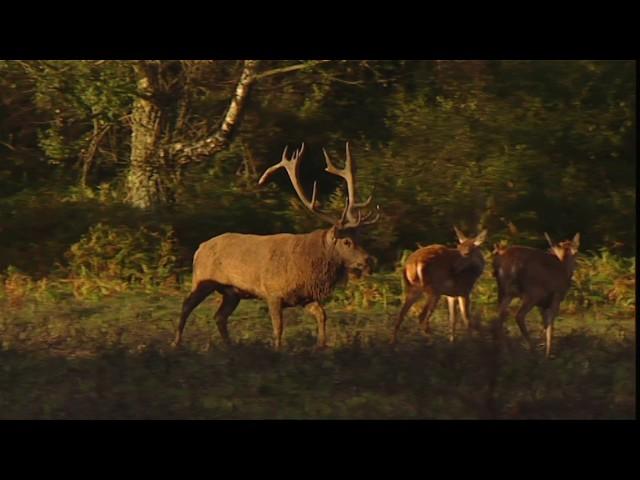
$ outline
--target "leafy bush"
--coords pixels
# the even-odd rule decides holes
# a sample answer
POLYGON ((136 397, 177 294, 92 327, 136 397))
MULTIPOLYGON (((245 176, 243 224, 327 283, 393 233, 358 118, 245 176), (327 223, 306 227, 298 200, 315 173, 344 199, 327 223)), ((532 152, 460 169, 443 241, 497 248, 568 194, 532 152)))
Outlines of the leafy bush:
POLYGON ((103 293, 125 290, 128 285, 142 286, 147 289, 176 283, 178 270, 176 266, 177 256, 177 244, 172 227, 164 226, 156 230, 146 227, 135 229, 121 226, 115 227, 99 223, 67 251, 69 277, 74 281, 74 291, 79 297, 98 292, 103 293))
POLYGON ((568 295, 568 300, 582 307, 587 307, 598 305, 612 304, 626 310, 635 310, 636 297, 635 292, 635 257, 628 258, 615 255, 606 249, 601 249, 596 255, 582 255, 578 257, 578 265, 573 278, 573 286, 568 295))

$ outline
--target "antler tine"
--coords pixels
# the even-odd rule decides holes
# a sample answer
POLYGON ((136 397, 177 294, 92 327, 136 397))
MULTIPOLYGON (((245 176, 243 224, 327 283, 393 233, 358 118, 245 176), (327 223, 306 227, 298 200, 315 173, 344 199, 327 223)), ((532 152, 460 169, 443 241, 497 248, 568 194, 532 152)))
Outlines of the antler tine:
POLYGON ((335 223, 335 219, 316 210, 317 204, 317 182, 314 182, 311 200, 309 201, 304 192, 298 178, 299 166, 299 162, 304 151, 304 142, 301 147, 294 152, 289 160, 286 155, 288 146, 285 146, 280 162, 268 168, 259 180, 259 185, 263 185, 274 172, 281 168, 285 169, 296 192, 300 200, 306 208, 320 218, 330 223, 335 223))
POLYGON ((379 204, 376 208, 377 212, 375 216, 372 220, 368 220, 373 214, 373 212, 370 212, 365 215, 360 224, 361 225, 367 225, 375 223, 380 219, 379 206, 379 204))
POLYGON ((304 142, 303 142, 300 149, 298 149, 293 153, 291 161, 297 163, 298 159, 300 158, 304 151, 304 142))
POLYGON ((355 164, 350 152, 349 142, 345 143, 345 166, 341 169, 337 167, 331 160, 328 154, 323 147, 323 151, 327 166, 326 165, 325 171, 344 179, 347 185, 347 201, 341 217, 340 224, 345 228, 354 228, 361 225, 373 223, 379 219, 379 215, 372 221, 366 221, 371 217, 371 213, 363 216, 359 212, 357 218, 355 215, 356 209, 368 207, 372 200, 372 195, 365 202, 356 202, 356 187, 355 164))
POLYGON ((350 151, 349 142, 347 142, 345 147, 346 153, 345 167, 344 170, 348 173, 351 183, 347 185, 351 187, 349 191, 350 195, 349 196, 351 208, 363 208, 369 205, 372 199, 372 195, 364 202, 359 203, 355 201, 356 182, 356 178, 355 163, 352 159, 350 151))
POLYGON ((344 168, 340 169, 333 164, 328 154, 323 147, 323 151, 327 165, 325 171, 337 176, 339 176, 344 179, 347 185, 348 200, 347 207, 347 215, 349 220, 353 220, 353 215, 350 210, 355 206, 355 194, 354 181, 351 158, 348 148, 348 142, 347 144, 347 157, 344 168))

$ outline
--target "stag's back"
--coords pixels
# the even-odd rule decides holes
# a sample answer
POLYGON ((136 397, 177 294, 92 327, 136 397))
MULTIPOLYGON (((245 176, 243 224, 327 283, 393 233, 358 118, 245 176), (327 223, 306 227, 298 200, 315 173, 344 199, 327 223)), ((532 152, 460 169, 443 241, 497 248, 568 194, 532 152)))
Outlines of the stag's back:
POLYGON ((511 246, 502 253, 494 255, 493 262, 493 271, 498 283, 498 287, 501 294, 508 294, 520 297, 527 292, 538 297, 554 293, 564 297, 570 286, 570 278, 565 268, 555 255, 541 250, 523 246, 511 246))
MULTIPOLYGON (((324 247, 323 239, 325 231, 319 230, 308 234, 298 235, 290 234, 258 235, 227 233, 213 238, 201 244, 194 256, 193 281, 194 285, 202 281, 212 281, 222 285, 232 286, 241 291, 262 298, 273 296, 285 298, 310 296, 311 297, 321 296, 323 288, 311 283, 325 284, 334 282, 331 259, 324 247)), ((330 290, 328 286, 324 288, 330 290)))

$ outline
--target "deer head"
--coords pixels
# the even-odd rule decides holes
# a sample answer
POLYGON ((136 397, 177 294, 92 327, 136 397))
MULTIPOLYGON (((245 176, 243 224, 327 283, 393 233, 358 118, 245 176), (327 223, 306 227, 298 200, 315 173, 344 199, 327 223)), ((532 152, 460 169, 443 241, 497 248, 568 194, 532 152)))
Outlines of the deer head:
POLYGON ((567 269, 567 273, 571 276, 575 269, 575 257, 578 252, 580 241, 580 233, 576 233, 572 240, 567 240, 554 244, 549 236, 545 231, 544 235, 548 242, 550 247, 550 252, 562 263, 566 265, 567 269))
POLYGON ((454 229, 459 242, 457 248, 461 255, 466 257, 470 255, 473 251, 485 241, 487 233, 486 229, 484 230, 475 237, 467 238, 458 228, 454 226, 454 229))
POLYGON ((367 212, 363 216, 362 212, 371 202, 371 196, 364 202, 358 203, 356 199, 355 176, 355 166, 350 153, 349 145, 347 141, 345 167, 341 169, 336 167, 324 148, 323 151, 326 162, 326 171, 345 180, 347 187, 347 199, 345 207, 340 218, 334 217, 320 211, 317 199, 317 181, 314 182, 311 200, 306 196, 299 181, 299 170, 300 160, 304 151, 304 144, 292 154, 291 158, 287 158, 287 147, 285 147, 280 162, 268 168, 259 180, 259 185, 263 185, 273 173, 281 168, 285 169, 300 200, 307 209, 319 218, 332 225, 327 234, 327 239, 334 247, 338 255, 344 260, 347 267, 359 271, 371 272, 373 260, 364 250, 357 246, 353 238, 357 229, 363 226, 372 224, 378 221, 380 217, 379 213, 367 212))

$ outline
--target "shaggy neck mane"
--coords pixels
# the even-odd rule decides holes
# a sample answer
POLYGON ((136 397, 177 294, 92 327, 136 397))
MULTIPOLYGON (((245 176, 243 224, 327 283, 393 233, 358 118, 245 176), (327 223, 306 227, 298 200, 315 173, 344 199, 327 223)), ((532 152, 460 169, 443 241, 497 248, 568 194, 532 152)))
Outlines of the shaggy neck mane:
POLYGON ((301 272, 301 287, 316 301, 320 301, 327 297, 331 292, 336 283, 344 277, 346 270, 342 260, 336 255, 333 246, 328 238, 329 230, 320 230, 312 232, 308 235, 307 240, 306 250, 309 256, 309 262, 303 262, 304 266, 301 272))

